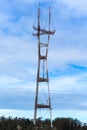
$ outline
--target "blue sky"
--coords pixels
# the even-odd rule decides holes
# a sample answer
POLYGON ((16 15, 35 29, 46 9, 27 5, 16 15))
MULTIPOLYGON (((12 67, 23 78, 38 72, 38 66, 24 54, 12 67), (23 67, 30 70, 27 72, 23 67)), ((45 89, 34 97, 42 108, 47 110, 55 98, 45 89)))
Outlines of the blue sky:
POLYGON ((13 117, 17 116, 24 117, 33 118, 33 114, 34 102, 36 83, 37 61, 37 39, 32 36, 33 31, 32 27, 37 17, 37 13, 38 3, 40 2, 41 7, 42 19, 44 19, 43 15, 47 15, 48 7, 51 6, 52 14, 52 23, 51 27, 57 30, 56 31, 55 35, 51 37, 49 49, 48 63, 50 83, 51 98, 52 102, 53 114, 53 118, 58 117, 69 117, 76 118, 84 122, 87 122, 87 62, 87 49, 86 51, 87 45, 87 1, 85 0, 70 0, 11 0, 13 1, 8 0, 4 0, 0 2, 0 116, 4 115, 5 116, 13 116, 13 117))

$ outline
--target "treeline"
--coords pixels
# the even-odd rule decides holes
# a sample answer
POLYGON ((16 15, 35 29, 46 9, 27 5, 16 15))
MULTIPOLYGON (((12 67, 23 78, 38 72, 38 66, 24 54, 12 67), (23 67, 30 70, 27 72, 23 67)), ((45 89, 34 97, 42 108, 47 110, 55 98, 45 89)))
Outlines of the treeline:
POLYGON ((1 117, 0 118, 0 130, 35 130, 35 128, 39 130, 42 130, 40 129, 45 130, 87 130, 87 124, 85 123, 83 123, 77 119, 69 118, 57 118, 53 120, 53 128, 50 128, 50 121, 49 119, 41 120, 40 117, 37 121, 37 126, 36 128, 33 124, 33 120, 23 118, 19 118, 15 117, 17 118, 11 118, 13 117, 6 118, 3 116, 1 117))

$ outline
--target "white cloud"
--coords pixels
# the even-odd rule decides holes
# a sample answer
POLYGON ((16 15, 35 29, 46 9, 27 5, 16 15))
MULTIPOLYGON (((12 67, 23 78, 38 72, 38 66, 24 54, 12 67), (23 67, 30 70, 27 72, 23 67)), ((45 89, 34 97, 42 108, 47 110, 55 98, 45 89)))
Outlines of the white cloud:
POLYGON ((26 111, 22 110, 18 110, 8 109, 0 109, 0 116, 2 116, 9 117, 9 116, 13 118, 18 117, 24 118, 22 117, 26 118, 33 119, 33 110, 26 111))
POLYGON ((74 48, 69 47, 71 48, 68 47, 68 46, 64 48, 63 47, 59 49, 59 47, 57 50, 57 48, 53 50, 54 49, 50 50, 49 58, 48 59, 50 72, 51 70, 52 72, 53 68, 57 69, 61 69, 60 70, 64 68, 67 68, 67 65, 74 63, 75 64, 87 67, 87 56, 86 58, 87 53, 85 49, 84 50, 80 48, 79 49, 77 48, 72 47, 74 48), (52 64, 53 63, 55 64, 52 64))
POLYGON ((0 77, 0 84, 6 83, 7 85, 10 84, 14 84, 19 82, 21 81, 15 78, 9 77, 4 76, 6 77, 2 76, 4 77, 0 77))
POLYGON ((87 56, 86 58, 87 52, 86 50, 87 44, 86 45, 87 38, 85 34, 87 33, 85 26, 86 25, 81 25, 77 26, 79 25, 74 26, 75 25, 69 25, 70 28, 66 27, 67 28, 63 27, 67 25, 62 24, 61 26, 64 26, 60 28, 58 27, 57 26, 57 30, 55 34, 51 39, 49 53, 48 61, 49 63, 49 68, 51 67, 50 71, 53 69, 51 68, 56 68, 60 69, 64 67, 67 68, 67 65, 74 63, 75 64, 83 66, 87 66, 87 56), (71 26, 73 26, 73 27, 72 29, 71 26), (55 64, 52 64, 53 63, 55 64))
MULTIPOLYGON (((87 11, 87 8, 86 9, 87 1, 86 0, 79 0, 79 1, 78 0, 73 0, 73 1, 72 0, 62 0, 63 3, 66 4, 68 7, 70 7, 71 9, 74 9, 80 11, 80 12, 84 12, 85 13, 85 11, 87 11)), ((86 13, 87 13, 87 12, 86 13)))
MULTIPOLYGON (((34 5, 35 1, 38 5, 40 1, 41 4, 43 2, 48 2, 45 0, 24 0, 26 1, 20 0, 16 0, 19 2, 23 1, 21 2, 31 4, 33 3, 34 5)), ((48 1, 49 3, 49 0, 48 1)))
POLYGON ((24 79, 24 81, 27 76, 27 79, 31 79, 33 77, 30 75, 36 76, 37 59, 36 56, 36 44, 35 46, 33 42, 32 44, 32 38, 30 38, 27 36, 18 37, 14 36, 8 36, 4 37, 6 36, 1 36, 0 43, 1 43, 0 46, 0 68, 1 68, 0 72, 6 75, 9 75, 13 77, 16 76, 16 78, 26 77, 24 79), (30 72, 33 71, 33 73, 30 72), (25 75, 23 74, 26 73, 25 75))
POLYGON ((76 18, 81 17, 87 16, 87 7, 86 9, 87 1, 85 0, 78 0, 80 1, 76 0, 58 0, 60 1, 55 0, 55 2, 57 6, 55 7, 59 6, 58 7, 61 11, 61 15, 65 17, 66 16, 70 17, 74 16, 72 17, 78 17, 76 18))
POLYGON ((17 78, 10 76, 12 77, 8 76, 7 77, 5 76, 1 76, 0 78, 0 82, 1 86, 0 89, 1 87, 0 91, 3 96, 5 93, 5 96, 12 95, 13 95, 13 97, 17 94, 19 93, 23 95, 26 93, 24 92, 35 92, 36 84, 35 83, 37 82, 30 80, 32 81, 28 80, 30 81, 22 80, 21 80, 17 78))
POLYGON ((51 78, 50 83, 51 94, 52 93, 62 93, 60 92, 67 93, 74 93, 72 92, 77 93, 81 93, 85 94, 86 92, 86 88, 87 90, 86 85, 86 81, 83 80, 87 77, 86 74, 86 73, 81 74, 83 73, 75 75, 71 76, 73 75, 70 75, 60 76, 55 78, 51 78))

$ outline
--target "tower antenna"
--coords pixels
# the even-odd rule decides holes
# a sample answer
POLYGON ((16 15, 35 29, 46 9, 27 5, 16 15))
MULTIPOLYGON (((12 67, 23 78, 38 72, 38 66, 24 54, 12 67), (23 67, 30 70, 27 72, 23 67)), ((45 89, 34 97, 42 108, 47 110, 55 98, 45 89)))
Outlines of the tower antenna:
POLYGON ((49 7, 49 15, 48 26, 48 30, 44 29, 41 28, 40 23, 40 5, 39 3, 38 14, 38 19, 37 26, 33 26, 33 29, 37 32, 32 35, 37 37, 38 47, 38 64, 37 73, 36 88, 35 104, 34 107, 34 124, 37 125, 37 113, 38 109, 48 109, 50 112, 50 123, 52 128, 52 120, 51 109, 52 111, 51 103, 50 94, 49 83, 48 68, 47 64, 48 62, 48 58, 47 60, 48 54, 48 48, 50 39, 50 35, 53 35, 55 32, 55 30, 50 31, 52 30, 50 30, 51 14, 51 7, 49 7), (42 98, 42 103, 39 99, 40 91, 39 91, 42 87, 44 83, 45 88, 44 86, 44 89, 48 88, 47 89, 46 94, 47 92, 47 98, 44 100, 46 100, 45 102, 42 98), (44 36, 48 36, 48 38, 46 37, 45 39, 47 38, 46 43, 41 40, 43 39, 41 39, 44 34, 44 36), (44 54, 42 50, 46 51, 44 52, 44 54), (41 65, 42 63, 42 67, 41 65))

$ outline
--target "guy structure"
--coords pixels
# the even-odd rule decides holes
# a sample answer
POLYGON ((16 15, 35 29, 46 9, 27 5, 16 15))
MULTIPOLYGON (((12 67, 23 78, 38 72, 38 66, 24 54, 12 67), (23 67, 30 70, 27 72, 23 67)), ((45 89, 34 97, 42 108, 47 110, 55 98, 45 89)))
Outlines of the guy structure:
POLYGON ((35 104, 34 109, 34 124, 37 125, 37 113, 39 109, 48 109, 50 112, 50 123, 52 128, 52 121, 51 108, 52 110, 51 105, 50 94, 49 83, 48 68, 47 64, 48 52, 48 48, 50 39, 50 35, 53 35, 55 32, 55 30, 52 30, 51 32, 50 28, 51 14, 51 9, 49 6, 49 10, 48 25, 48 29, 43 29, 40 24, 41 24, 40 21, 40 7, 39 5, 38 12, 38 19, 37 26, 33 26, 33 29, 37 32, 32 34, 34 35, 32 36, 36 36, 38 41, 38 68, 37 73, 36 88, 35 104), (46 98, 42 98, 45 96, 42 96, 44 92, 45 89, 46 94, 46 98), (40 92, 40 91, 43 87, 43 91, 41 95, 40 92), (45 42, 43 42, 44 40, 45 38, 45 42), (41 37, 45 36, 44 37, 44 38, 41 37))

